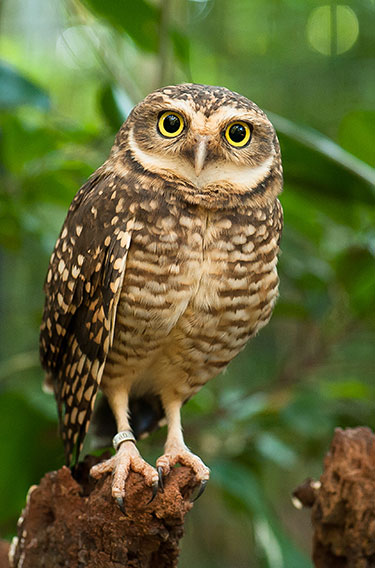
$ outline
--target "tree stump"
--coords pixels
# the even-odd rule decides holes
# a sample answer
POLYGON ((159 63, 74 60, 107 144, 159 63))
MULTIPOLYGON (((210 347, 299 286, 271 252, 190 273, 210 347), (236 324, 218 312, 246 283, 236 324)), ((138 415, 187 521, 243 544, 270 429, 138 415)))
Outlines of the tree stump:
POLYGON ((375 568, 375 435, 369 428, 359 427, 354 429, 336 429, 330 449, 324 460, 324 471, 319 483, 308 480, 295 491, 294 495, 304 505, 312 508, 312 523, 314 528, 313 549, 313 560, 316 568, 375 568))
POLYGON ((46 474, 38 486, 31 487, 28 494, 26 506, 19 520, 17 534, 11 546, 10 568, 49 568, 53 567, 86 568, 172 568, 177 566, 179 551, 179 543, 184 531, 184 517, 192 507, 191 496, 196 486, 194 475, 189 468, 182 467, 173 469, 165 481, 164 493, 159 492, 153 502, 149 503, 152 489, 146 487, 140 474, 131 472, 126 484, 125 516, 111 497, 111 475, 96 481, 89 476, 89 468, 100 459, 89 456, 79 466, 74 478, 67 467, 46 474))
POLYGON ((9 568, 9 562, 8 558, 9 552, 9 542, 2 540, 0 540, 0 568, 9 568))
MULTIPOLYGON (((10 568, 43 568, 58 567, 81 568, 117 568, 124 566, 131 568, 173 568, 177 566, 180 540, 183 535, 184 517, 193 505, 190 500, 196 484, 190 469, 182 467, 172 470, 166 480, 164 493, 159 492, 153 503, 148 503, 152 491, 145 487, 143 477, 131 471, 126 488, 126 517, 119 509, 111 497, 111 477, 107 476, 98 481, 91 479, 88 473, 91 466, 99 460, 90 456, 79 466, 75 480, 67 467, 47 474, 38 485, 30 489, 25 509, 18 523, 18 534, 10 548, 10 568)), ((375 568, 375 435, 367 427, 336 431, 330 449, 324 460, 324 472, 319 482, 307 481, 294 492, 295 497, 304 505, 312 508, 312 521, 314 529, 313 548, 313 560, 316 568, 375 568)), ((6 554, 6 544, 0 552, 6 554)))

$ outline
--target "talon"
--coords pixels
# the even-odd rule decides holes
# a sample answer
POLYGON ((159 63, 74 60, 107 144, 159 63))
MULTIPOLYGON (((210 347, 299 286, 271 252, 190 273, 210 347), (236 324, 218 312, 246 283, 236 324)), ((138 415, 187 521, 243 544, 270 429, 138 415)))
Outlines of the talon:
POLYGON ((161 466, 158 466, 157 469, 159 480, 159 485, 158 483, 161 493, 164 493, 164 489, 163 474, 163 470, 161 466))
POLYGON ((122 496, 119 496, 115 498, 118 506, 123 514, 126 516, 126 512, 125 508, 124 499, 122 496))
POLYGON ((208 480, 203 480, 200 485, 200 487, 196 496, 190 500, 192 503, 196 501, 201 497, 204 492, 208 482, 208 480))
POLYGON ((157 481, 152 484, 152 495, 150 499, 147 503, 148 506, 155 498, 157 494, 159 486, 159 482, 157 481))

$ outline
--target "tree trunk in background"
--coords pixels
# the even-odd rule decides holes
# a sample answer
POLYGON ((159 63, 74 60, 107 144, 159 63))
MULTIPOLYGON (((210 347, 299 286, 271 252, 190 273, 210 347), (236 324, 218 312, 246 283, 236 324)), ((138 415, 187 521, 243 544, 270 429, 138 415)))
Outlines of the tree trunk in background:
POLYGON ((308 481, 297 489, 294 494, 304 506, 312 507, 312 521, 314 529, 313 550, 313 560, 316 568, 375 568, 375 436, 369 428, 359 427, 352 429, 336 429, 330 449, 324 460, 324 472, 319 482, 308 481))
POLYGON ((2 540, 0 540, 0 568, 9 568, 9 559, 8 561, 9 547, 10 547, 9 542, 2 540))
POLYGON ((121 512, 111 496, 111 476, 109 475, 98 481, 93 480, 88 473, 91 466, 100 460, 89 455, 79 466, 74 480, 69 469, 64 467, 57 471, 46 474, 39 485, 30 488, 25 509, 18 523, 18 535, 11 547, 11 568, 48 568, 62 566, 73 568, 117 568, 125 566, 132 568, 172 568, 177 566, 179 553, 179 542, 184 532, 184 517, 192 506, 190 499, 196 485, 194 475, 187 467, 174 468, 165 481, 165 493, 159 493, 150 505, 151 489, 146 488, 142 476, 131 471, 126 486, 127 492, 125 500, 126 516, 121 512))

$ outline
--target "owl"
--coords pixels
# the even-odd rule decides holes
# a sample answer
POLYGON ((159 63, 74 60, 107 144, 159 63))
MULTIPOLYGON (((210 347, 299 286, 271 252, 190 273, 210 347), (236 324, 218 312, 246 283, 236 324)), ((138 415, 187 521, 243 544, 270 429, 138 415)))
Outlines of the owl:
POLYGON ((40 341, 41 362, 46 372, 46 385, 52 387, 56 398, 67 464, 78 457, 90 423, 98 390, 102 392, 115 418, 117 433, 113 439, 115 455, 93 467, 90 473, 96 478, 112 471, 112 495, 123 509, 126 480, 130 470, 140 473, 155 494, 172 467, 178 463, 191 468, 202 491, 209 478, 209 468, 185 446, 180 417, 181 407, 209 380, 219 374, 269 320, 278 294, 277 258, 282 227, 282 209, 277 197, 282 189, 282 167, 278 140, 274 129, 264 112, 248 99, 225 88, 195 84, 184 84, 157 89, 137 105, 119 130, 107 161, 91 176, 74 197, 52 255, 45 283, 45 302, 40 341), (168 428, 164 452, 153 467, 144 461, 136 447, 136 440, 164 420, 168 428))

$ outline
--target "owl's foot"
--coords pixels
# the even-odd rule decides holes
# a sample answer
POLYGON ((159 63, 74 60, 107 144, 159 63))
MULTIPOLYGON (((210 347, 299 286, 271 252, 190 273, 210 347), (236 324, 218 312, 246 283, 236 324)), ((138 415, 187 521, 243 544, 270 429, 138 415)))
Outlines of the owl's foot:
POLYGON ((194 499, 194 501, 201 496, 208 482, 210 474, 210 470, 199 457, 194 454, 185 446, 184 448, 177 448, 167 452, 158 458, 156 464, 159 477, 159 488, 163 491, 163 478, 168 475, 172 467, 178 464, 186 466, 191 468, 195 474, 196 479, 200 484, 200 485, 197 495, 194 499))
POLYGON ((133 442, 124 442, 119 447, 116 454, 109 459, 92 467, 89 474, 96 479, 98 479, 105 474, 109 472, 113 472, 112 487, 112 495, 118 504, 121 511, 125 514, 124 500, 125 494, 125 484, 130 470, 139 473, 144 477, 146 485, 152 487, 152 495, 150 502, 156 495, 158 488, 159 480, 157 471, 141 457, 138 450, 133 442))

